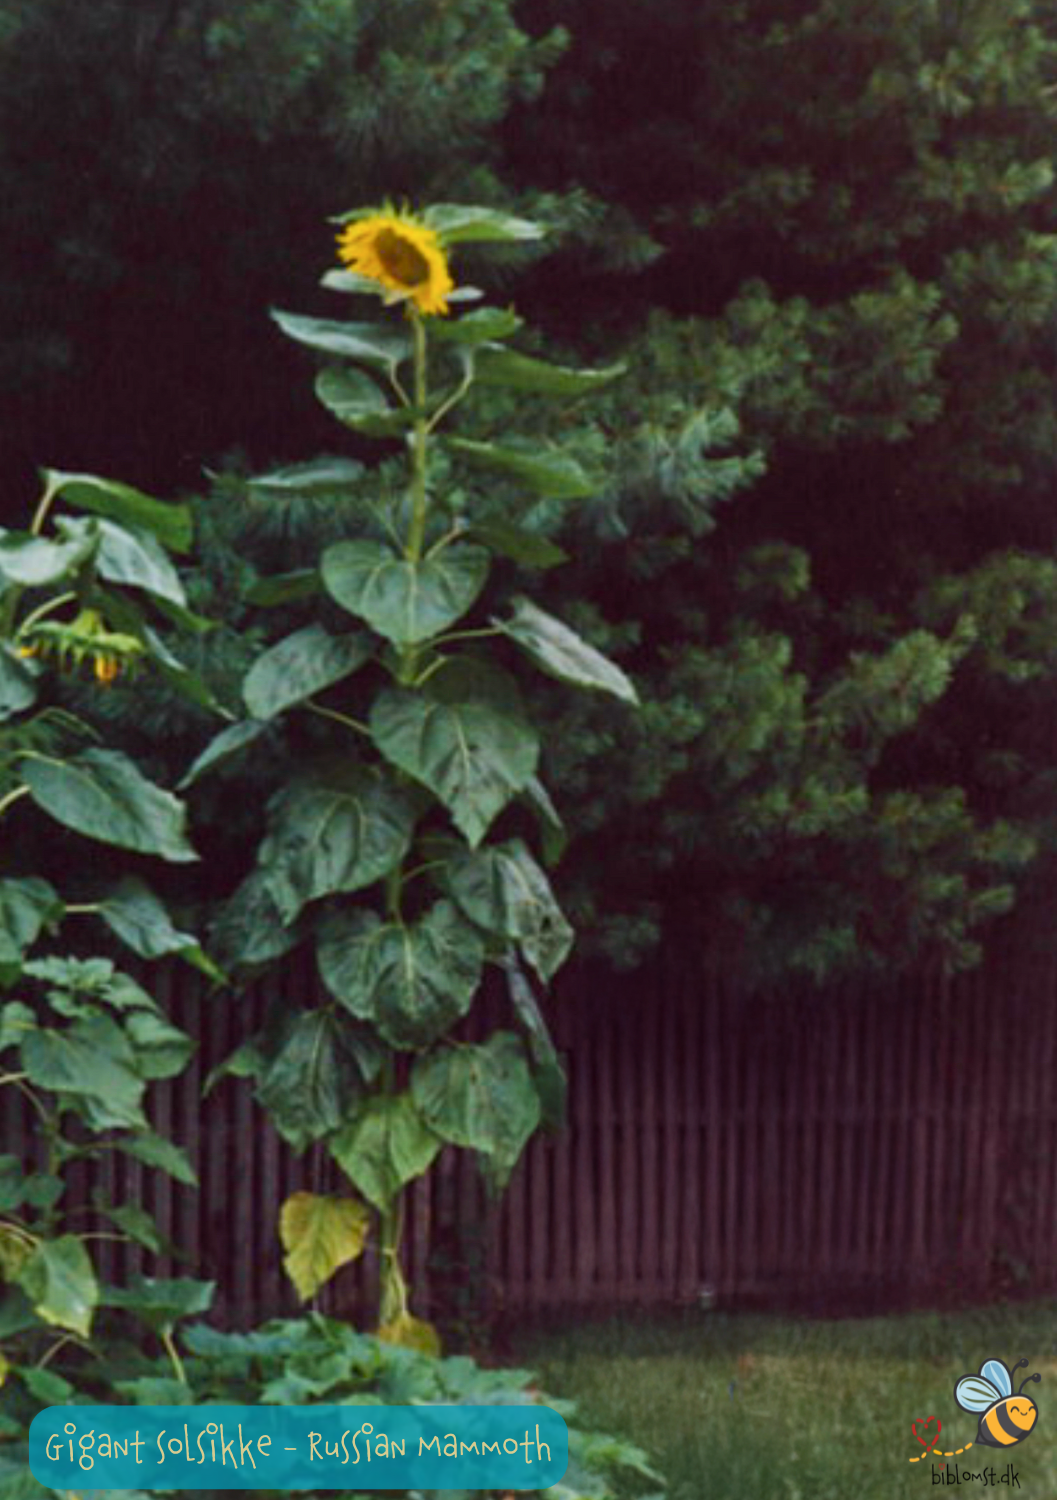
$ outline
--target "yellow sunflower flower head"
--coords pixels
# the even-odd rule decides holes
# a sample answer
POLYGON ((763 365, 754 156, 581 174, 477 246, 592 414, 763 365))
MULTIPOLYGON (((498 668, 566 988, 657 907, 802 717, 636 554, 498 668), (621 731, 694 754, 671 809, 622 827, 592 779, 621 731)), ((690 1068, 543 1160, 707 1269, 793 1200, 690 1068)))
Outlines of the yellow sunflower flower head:
POLYGON ((338 257, 353 272, 377 283, 394 296, 412 302, 420 313, 448 315, 447 297, 455 289, 444 249, 438 234, 408 213, 387 208, 353 220, 345 225, 338 237, 338 257))

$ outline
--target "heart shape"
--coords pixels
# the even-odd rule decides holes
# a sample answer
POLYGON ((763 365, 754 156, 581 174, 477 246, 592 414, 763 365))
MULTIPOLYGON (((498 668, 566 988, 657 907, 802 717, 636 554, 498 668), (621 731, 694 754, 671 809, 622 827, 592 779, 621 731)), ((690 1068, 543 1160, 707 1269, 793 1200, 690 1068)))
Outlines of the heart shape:
POLYGON ((926 1419, 915 1419, 912 1424, 912 1432, 916 1440, 927 1450, 937 1442, 943 1425, 936 1416, 931 1415, 926 1419), (936 1425, 935 1433, 927 1436, 921 1436, 918 1431, 919 1425, 925 1432, 934 1421, 936 1425))

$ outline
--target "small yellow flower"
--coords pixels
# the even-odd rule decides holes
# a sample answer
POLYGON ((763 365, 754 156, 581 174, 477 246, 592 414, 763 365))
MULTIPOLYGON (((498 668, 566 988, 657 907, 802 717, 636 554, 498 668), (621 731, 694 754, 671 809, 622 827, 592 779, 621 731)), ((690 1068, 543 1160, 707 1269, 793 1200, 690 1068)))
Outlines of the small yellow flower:
POLYGON ((447 296, 455 289, 444 251, 436 232, 404 213, 388 210, 353 221, 345 226, 338 237, 338 256, 350 270, 413 302, 421 313, 448 315, 447 296))
POLYGON ((97 655, 94 659, 94 671, 96 679, 104 686, 111 684, 117 677, 120 671, 120 664, 116 657, 104 655, 97 655))

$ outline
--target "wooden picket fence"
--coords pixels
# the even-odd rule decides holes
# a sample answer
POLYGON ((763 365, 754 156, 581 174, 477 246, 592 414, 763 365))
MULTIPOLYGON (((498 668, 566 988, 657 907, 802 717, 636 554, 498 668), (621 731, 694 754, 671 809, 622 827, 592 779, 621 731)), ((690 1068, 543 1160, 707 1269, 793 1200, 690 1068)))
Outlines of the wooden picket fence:
MULTIPOLYGON (((983 1292, 1002 1279, 1052 1290, 1057 1279, 1057 960, 1046 954, 998 957, 968 976, 793 989, 754 998, 686 954, 622 980, 582 969, 560 983, 549 1013, 569 1070, 569 1119, 561 1136, 533 1140, 501 1205, 487 1202, 471 1154, 445 1150, 429 1177, 410 1191, 404 1244, 416 1308, 426 1316, 464 1301, 512 1316, 548 1308, 804 1297, 824 1308, 838 1292, 879 1308, 892 1298, 983 1292)), ((203 1102, 202 1080, 253 1028, 270 994, 302 1005, 317 989, 311 970, 294 967, 247 998, 208 997, 187 968, 165 970, 154 988, 175 1019, 202 1040, 195 1063, 181 1078, 153 1089, 152 1122, 189 1149, 201 1184, 193 1191, 115 1154, 98 1180, 86 1168, 74 1191, 85 1194, 101 1179, 115 1197, 144 1201, 186 1259, 152 1256, 125 1246, 108 1251, 107 1274, 194 1274, 218 1281, 218 1314, 232 1327, 295 1308, 275 1230, 279 1202, 294 1189, 341 1190, 337 1173, 320 1148, 294 1159, 239 1081, 225 1080, 203 1102)), ((370 1306, 375 1268, 370 1258, 339 1274, 320 1300, 323 1309, 356 1318, 370 1306)), ((5 1137, 12 1142, 24 1125, 6 1102, 5 1137)))

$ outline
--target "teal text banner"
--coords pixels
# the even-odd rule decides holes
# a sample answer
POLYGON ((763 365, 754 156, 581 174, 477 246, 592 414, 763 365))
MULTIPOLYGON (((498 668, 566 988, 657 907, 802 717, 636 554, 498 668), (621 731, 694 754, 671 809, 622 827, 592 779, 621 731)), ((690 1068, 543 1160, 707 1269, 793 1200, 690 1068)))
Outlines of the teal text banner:
POLYGON ((549 1406, 377 1406, 313 1406, 53 1406, 38 1413, 29 1430, 29 1459, 32 1476, 54 1490, 318 1489, 375 1490, 541 1490, 560 1481, 568 1465, 568 1432, 564 1419, 549 1406))

